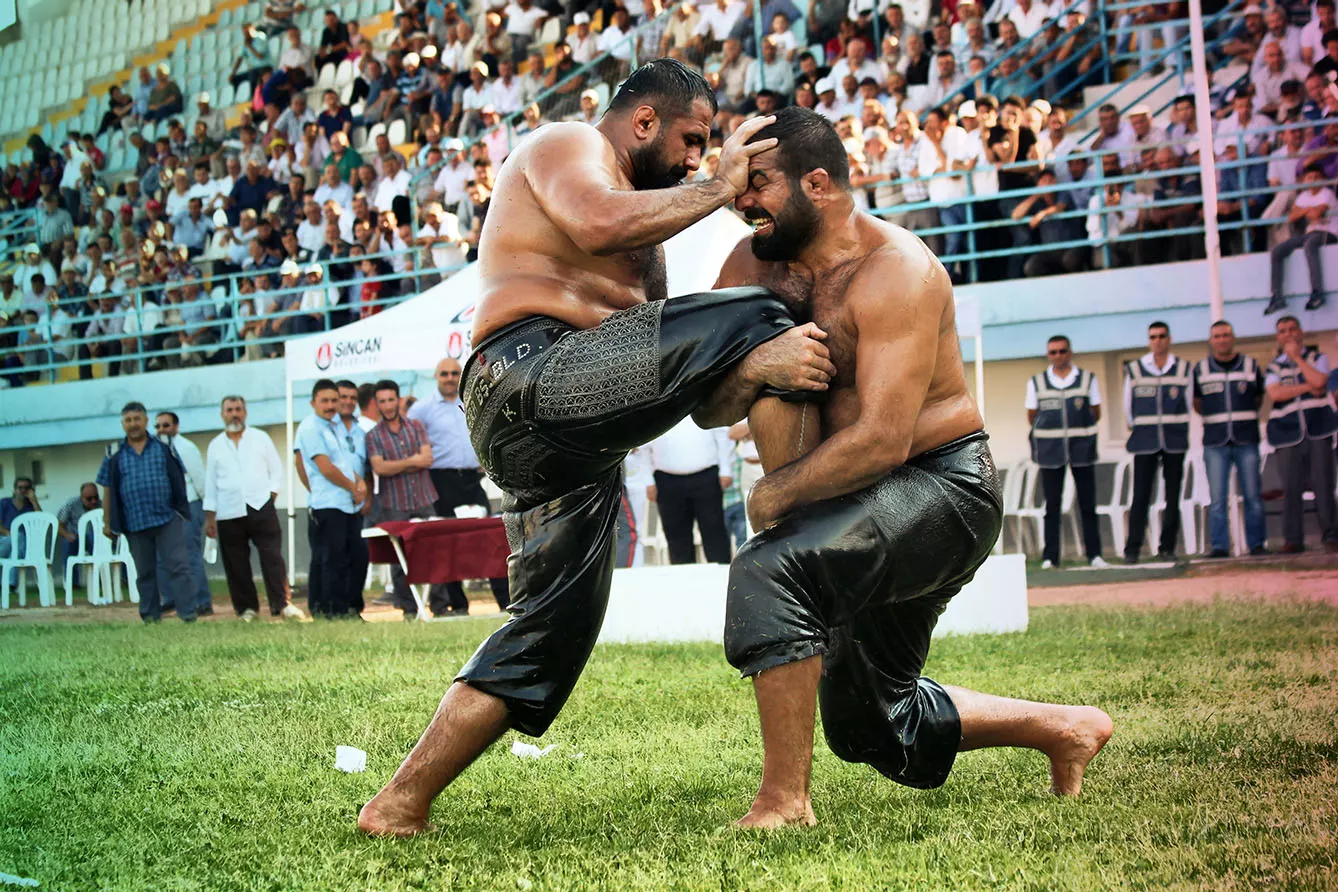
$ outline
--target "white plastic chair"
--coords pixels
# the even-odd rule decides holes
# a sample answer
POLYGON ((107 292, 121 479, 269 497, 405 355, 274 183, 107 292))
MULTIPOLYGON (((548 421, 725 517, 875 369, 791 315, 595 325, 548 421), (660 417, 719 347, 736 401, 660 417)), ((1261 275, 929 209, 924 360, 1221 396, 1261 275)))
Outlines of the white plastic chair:
POLYGON ((117 537, 116 545, 108 565, 111 576, 111 600, 118 602, 123 599, 121 588, 121 576, 114 566, 119 563, 124 565, 128 583, 128 598, 131 603, 139 603, 139 595, 137 585, 137 568, 129 547, 128 539, 123 533, 117 537))
POLYGON ((398 119, 390 123, 386 131, 391 147, 402 145, 408 142, 407 127, 403 120, 398 119))
POLYGON ((641 540, 645 565, 669 565, 667 542, 661 527, 657 503, 652 502, 647 505, 646 516, 646 531, 641 540))
MULTIPOLYGON (((1034 466, 1024 460, 1016 463, 1002 470, 1003 476, 1002 502, 1003 510, 1003 524, 998 542, 995 549, 996 553, 1002 553, 1010 521, 1019 521, 1019 510, 1022 506, 1022 499, 1027 478, 1034 466)), ((1015 541, 1019 553, 1024 552, 1020 523, 1018 523, 1018 533, 1015 541)))
POLYGON ((33 569, 37 579, 40 605, 45 607, 54 606, 54 587, 50 569, 54 554, 58 525, 58 520, 54 514, 43 512, 30 512, 16 517, 10 529, 13 551, 10 557, 0 561, 0 609, 9 609, 10 570, 18 569, 18 601, 20 606, 26 606, 26 575, 21 570, 26 567, 33 569))
POLYGON ((110 564, 113 554, 113 542, 102 533, 103 510, 99 508, 87 512, 80 518, 77 529, 76 553, 67 557, 64 574, 65 603, 67 607, 73 605, 73 570, 80 565, 88 565, 87 598, 90 605, 110 603, 110 564), (90 551, 84 550, 91 534, 93 544, 90 551))
POLYGON ((1110 501, 1106 504, 1097 506, 1096 511, 1098 518, 1104 517, 1108 519, 1112 530, 1112 539, 1116 549, 1123 549, 1127 536, 1127 521, 1132 502, 1132 456, 1126 455, 1115 465, 1110 501))
MULTIPOLYGON (((1042 469, 1029 462, 1028 479, 1022 502, 1017 512, 1020 523, 1019 534, 1019 546, 1024 542, 1026 527, 1031 526, 1039 551, 1044 542, 1044 527, 1045 505, 1044 492, 1042 484, 1042 469), (1027 519, 1033 523, 1026 524, 1027 519)), ((1071 480, 1066 478, 1061 501, 1061 516, 1073 530, 1081 551, 1081 540, 1072 511, 1075 500, 1076 488, 1071 480)), ((1022 552, 1027 553, 1024 546, 1022 552)), ((1070 473, 1066 470, 1066 477, 1070 473)))

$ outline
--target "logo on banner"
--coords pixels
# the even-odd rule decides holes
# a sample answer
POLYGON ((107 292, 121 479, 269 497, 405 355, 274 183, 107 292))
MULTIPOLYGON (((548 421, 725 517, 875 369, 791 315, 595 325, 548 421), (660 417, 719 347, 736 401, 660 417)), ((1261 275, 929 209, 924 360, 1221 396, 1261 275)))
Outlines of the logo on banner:
POLYGON ((475 305, 471 304, 459 311, 451 321, 453 323, 460 323, 471 322, 475 311, 475 305))
POLYGON ((382 349, 382 337, 376 336, 364 338, 354 338, 332 342, 324 342, 316 351, 315 364, 320 371, 331 369, 354 369, 373 365, 382 349))

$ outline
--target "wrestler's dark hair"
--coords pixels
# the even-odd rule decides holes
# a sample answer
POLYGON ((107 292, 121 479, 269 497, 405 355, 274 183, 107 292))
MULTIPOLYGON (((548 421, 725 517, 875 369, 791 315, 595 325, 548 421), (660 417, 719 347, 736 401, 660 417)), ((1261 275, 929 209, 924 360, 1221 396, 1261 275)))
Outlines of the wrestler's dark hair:
POLYGON ((1149 333, 1155 329, 1164 329, 1169 336, 1170 333, 1170 329, 1168 324, 1160 320, 1156 320, 1149 324, 1148 329, 1149 333))
POLYGON ((378 393, 382 391, 389 390, 394 392, 398 397, 400 394, 400 389, 398 383, 390 379, 382 379, 374 384, 374 390, 378 393))
POLYGON ((330 379, 318 379, 312 387, 311 398, 314 400, 319 392, 331 390, 338 392, 338 388, 334 381, 330 379))
POLYGON ((660 58, 647 63, 636 69, 620 87, 609 103, 606 113, 626 113, 641 105, 651 105, 662 119, 671 121, 688 114, 695 101, 702 100, 708 104, 714 117, 719 108, 714 92, 700 73, 672 58, 660 58))
POLYGON ((811 110, 794 106, 778 110, 775 114, 775 122, 756 133, 749 142, 774 138, 778 139, 777 153, 778 165, 792 184, 816 168, 824 169, 836 185, 844 189, 850 189, 849 161, 846 149, 831 123, 811 110))

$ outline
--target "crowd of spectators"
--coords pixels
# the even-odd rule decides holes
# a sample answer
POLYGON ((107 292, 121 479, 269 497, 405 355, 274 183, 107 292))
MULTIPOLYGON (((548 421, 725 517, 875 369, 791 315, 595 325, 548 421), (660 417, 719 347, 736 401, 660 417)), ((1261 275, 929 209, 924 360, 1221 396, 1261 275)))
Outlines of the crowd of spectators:
MULTIPOLYGON (((473 258, 497 168, 516 142, 549 120, 598 121, 607 93, 633 62, 665 54, 700 66, 720 99, 714 146, 746 119, 788 104, 808 107, 832 121, 847 146, 857 204, 921 233, 957 279, 993 280, 1199 257, 1202 209, 1194 99, 1183 95, 1161 116, 1145 105, 1100 107, 1091 139, 1069 129, 1083 86, 1111 73, 1094 41, 1102 29, 1082 13, 1030 0, 813 2, 805 16, 788 0, 763 3, 760 24, 746 0, 537 3, 532 0, 399 3, 394 27, 371 38, 326 9, 319 44, 307 45, 292 17, 302 4, 269 0, 263 20, 247 24, 230 79, 248 99, 234 127, 207 93, 185 98, 168 65, 138 71, 136 85, 113 89, 99 130, 125 134, 133 167, 110 177, 95 133, 74 133, 56 150, 32 136, 32 162, 4 170, 0 206, 35 208, 38 234, 0 288, 0 366, 12 386, 34 377, 26 368, 55 361, 109 362, 107 373, 277 356, 285 338, 373 315, 389 300, 434 283, 473 258), (357 71, 350 90, 312 90, 321 66, 349 62, 357 71), (561 39, 548 47, 538 37, 553 18, 561 39), (146 141, 139 125, 161 121, 161 136, 146 141), (361 150, 352 145, 362 127, 372 131, 361 150), (121 357, 167 349, 144 362, 121 357), (963 262, 968 247, 985 256, 963 262)), ((1338 180, 1338 124, 1314 123, 1337 115, 1338 32, 1332 0, 1318 0, 1298 27, 1282 7, 1249 7, 1216 39, 1220 107, 1213 110, 1223 244, 1227 253, 1278 246, 1278 263, 1299 246, 1317 268, 1318 246, 1338 239, 1324 189, 1291 209, 1304 172, 1338 180), (1271 231, 1252 221, 1287 219, 1271 231)), ((1185 36, 1177 4, 1160 4, 1107 22, 1117 47, 1174 71, 1184 68, 1182 53, 1154 51, 1185 36)), ((696 176, 714 172, 714 148, 696 176)))

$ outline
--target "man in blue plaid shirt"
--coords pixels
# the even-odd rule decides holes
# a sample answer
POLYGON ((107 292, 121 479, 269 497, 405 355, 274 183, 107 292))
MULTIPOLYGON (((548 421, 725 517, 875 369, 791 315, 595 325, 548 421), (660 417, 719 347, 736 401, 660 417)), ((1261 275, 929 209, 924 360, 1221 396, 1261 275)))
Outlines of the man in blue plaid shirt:
POLYGON ((184 467, 172 446, 148 435, 147 411, 141 402, 129 402, 120 412, 125 439, 109 446, 95 482, 102 488, 104 509, 104 533, 110 538, 124 532, 135 562, 141 619, 147 623, 161 621, 163 595, 158 586, 158 572, 160 565, 181 620, 194 623, 196 616, 185 542, 185 518, 189 515, 184 467))

